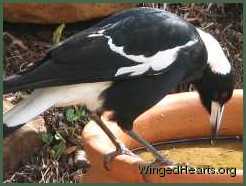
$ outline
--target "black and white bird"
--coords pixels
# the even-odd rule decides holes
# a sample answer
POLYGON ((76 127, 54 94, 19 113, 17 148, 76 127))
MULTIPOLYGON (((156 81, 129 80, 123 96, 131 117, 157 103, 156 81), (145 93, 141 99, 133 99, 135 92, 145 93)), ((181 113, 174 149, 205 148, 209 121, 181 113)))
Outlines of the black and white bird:
POLYGON ((11 110, 4 114, 3 119, 5 127, 16 127, 30 120, 51 107, 58 107, 79 104, 86 105, 90 111, 93 119, 100 125, 110 138, 116 147, 115 153, 125 153, 132 154, 114 136, 101 120, 100 116, 103 111, 108 110, 113 111, 114 115, 113 120, 117 121, 119 126, 129 135, 143 145, 155 155, 160 162, 169 163, 167 159, 161 156, 155 148, 132 130, 134 119, 139 115, 157 103, 174 88, 184 81, 192 83, 197 89, 200 96, 201 102, 211 115, 210 117, 214 136, 218 133, 223 112, 223 105, 231 98, 233 90, 233 80, 231 66, 218 41, 211 35, 195 27, 181 18, 166 11, 150 8, 137 8, 121 12, 105 19, 95 25, 72 36, 50 50, 45 58, 38 62, 31 69, 4 79, 4 94, 21 90, 34 89, 33 93, 26 99, 22 101, 11 110))

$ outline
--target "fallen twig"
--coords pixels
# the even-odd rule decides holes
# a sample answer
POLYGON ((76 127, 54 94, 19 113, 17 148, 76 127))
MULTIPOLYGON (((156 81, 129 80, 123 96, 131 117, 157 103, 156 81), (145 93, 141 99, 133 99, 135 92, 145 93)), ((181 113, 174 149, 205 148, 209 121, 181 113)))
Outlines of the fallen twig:
POLYGON ((11 46, 12 45, 16 45, 20 47, 25 50, 29 49, 28 48, 28 47, 24 45, 24 44, 21 40, 16 38, 16 37, 11 34, 7 32, 3 32, 3 36, 6 36, 10 38, 12 42, 10 45, 11 46))

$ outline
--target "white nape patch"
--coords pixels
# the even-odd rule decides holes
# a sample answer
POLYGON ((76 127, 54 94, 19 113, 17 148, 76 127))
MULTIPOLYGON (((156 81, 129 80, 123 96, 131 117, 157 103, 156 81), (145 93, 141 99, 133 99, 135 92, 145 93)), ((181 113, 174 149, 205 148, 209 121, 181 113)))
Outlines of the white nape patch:
POLYGON ((123 46, 116 46, 113 42, 111 37, 107 36, 104 36, 109 39, 108 40, 108 44, 111 50, 133 61, 141 64, 133 66, 127 67, 122 67, 118 69, 115 75, 115 76, 119 76, 121 75, 130 73, 130 76, 134 76, 142 74, 149 70, 151 68, 155 71, 159 71, 165 69, 175 61, 179 51, 183 48, 191 46, 197 42, 196 40, 190 41, 188 42, 184 45, 179 46, 166 50, 157 52, 155 55, 148 57, 143 56, 145 55, 129 55, 124 52, 124 50, 123 46))
POLYGON ((100 100, 99 96, 102 92, 102 91, 111 86, 112 82, 99 82, 95 83, 83 83, 79 84, 62 86, 45 88, 35 90, 29 97, 22 101, 9 111, 3 114, 3 122, 9 127, 13 127, 27 122, 34 118, 46 110, 53 106, 61 107, 80 104, 85 105, 92 111, 93 111, 102 106, 104 100, 100 100))
POLYGON ((217 40, 210 34, 205 32, 200 29, 197 28, 197 30, 206 47, 208 54, 208 63, 212 71, 213 72, 219 74, 225 75, 231 72, 231 66, 225 54, 224 53, 222 48, 217 40))

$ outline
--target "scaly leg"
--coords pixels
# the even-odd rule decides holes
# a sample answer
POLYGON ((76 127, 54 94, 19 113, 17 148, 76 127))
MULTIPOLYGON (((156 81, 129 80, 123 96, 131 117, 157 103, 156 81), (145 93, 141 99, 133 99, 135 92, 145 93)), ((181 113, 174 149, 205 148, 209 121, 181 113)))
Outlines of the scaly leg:
POLYGON ((110 139, 115 146, 117 150, 111 153, 106 155, 104 161, 104 167, 108 170, 110 169, 109 164, 115 156, 120 154, 124 154, 132 156, 136 156, 135 154, 130 151, 130 150, 126 148, 124 144, 119 141, 115 136, 108 128, 103 122, 99 116, 95 113, 91 113, 90 115, 93 120, 97 123, 110 139))
POLYGON ((150 152, 156 157, 156 161, 164 165, 173 165, 174 163, 166 158, 167 157, 162 157, 164 156, 160 154, 157 149, 153 147, 150 143, 145 140, 138 134, 131 130, 130 131, 126 131, 128 135, 132 137, 135 140, 146 147, 149 152, 150 152))

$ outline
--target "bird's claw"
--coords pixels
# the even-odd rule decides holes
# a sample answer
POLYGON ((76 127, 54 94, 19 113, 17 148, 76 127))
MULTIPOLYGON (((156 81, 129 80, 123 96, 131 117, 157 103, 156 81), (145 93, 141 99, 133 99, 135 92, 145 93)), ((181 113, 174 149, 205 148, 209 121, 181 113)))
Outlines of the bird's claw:
POLYGON ((109 165, 111 161, 112 161, 115 156, 119 155, 123 155, 123 154, 135 157, 139 157, 137 155, 132 152, 122 144, 120 144, 119 147, 120 148, 118 148, 114 151, 104 156, 104 166, 106 170, 110 170, 110 165, 109 165))
POLYGON ((210 140, 210 144, 213 145, 215 144, 215 140, 214 136, 211 136, 210 140))
POLYGON ((153 163, 150 164, 153 166, 167 166, 174 165, 176 164, 172 161, 164 158, 160 159, 156 159, 153 163))

